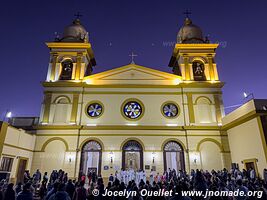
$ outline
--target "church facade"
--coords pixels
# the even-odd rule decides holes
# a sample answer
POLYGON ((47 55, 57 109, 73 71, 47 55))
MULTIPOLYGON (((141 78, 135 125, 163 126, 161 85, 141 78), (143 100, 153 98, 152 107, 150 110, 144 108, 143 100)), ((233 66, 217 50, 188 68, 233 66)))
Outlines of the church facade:
MULTIPOLYGON (((124 169, 145 170, 148 175, 151 170, 161 173, 169 169, 184 170, 188 172, 192 169, 219 170, 238 165, 242 168, 245 160, 261 170, 266 166, 266 138, 262 121, 256 120, 256 124, 261 144, 251 155, 242 155, 237 148, 240 141, 231 131, 231 142, 227 131, 245 122, 235 122, 245 114, 241 112, 237 118, 233 115, 225 119, 222 98, 222 88, 224 83, 220 81, 215 60, 215 51, 219 44, 211 44, 208 40, 203 38, 201 29, 192 23, 190 19, 186 18, 184 24, 179 31, 169 66, 173 68, 173 74, 160 71, 138 65, 133 62, 127 65, 93 75, 92 70, 96 63, 91 44, 88 39, 88 34, 78 19, 74 20, 73 24, 65 28, 63 36, 55 41, 46 43, 50 51, 50 58, 47 77, 43 83, 44 95, 39 122, 32 133, 12 128, 7 123, 2 123, 1 131, 5 133, 5 138, 0 140, 2 158, 16 156, 13 160, 10 177, 18 177, 17 173, 28 168, 32 172, 39 168, 42 172, 50 172, 55 169, 63 169, 72 177, 78 177, 92 170, 106 178, 117 170, 124 169), (19 133, 25 141, 18 144, 10 144, 19 133), (235 148, 234 161, 230 147, 235 148), (256 156, 258 151, 261 151, 261 159, 256 156), (16 155, 24 152, 28 152, 21 156, 16 155)), ((261 119, 255 110, 253 117, 261 119)))

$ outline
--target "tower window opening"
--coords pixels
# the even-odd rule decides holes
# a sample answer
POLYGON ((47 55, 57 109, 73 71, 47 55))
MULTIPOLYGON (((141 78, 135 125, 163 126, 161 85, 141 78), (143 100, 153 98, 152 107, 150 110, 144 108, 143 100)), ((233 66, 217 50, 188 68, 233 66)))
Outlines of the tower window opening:
POLYGON ((73 63, 72 61, 68 59, 68 60, 63 61, 61 64, 61 71, 59 80, 70 80, 72 79, 73 63))
POLYGON ((205 70, 204 63, 199 61, 194 61, 192 65, 193 69, 193 76, 195 81, 206 81, 205 70))

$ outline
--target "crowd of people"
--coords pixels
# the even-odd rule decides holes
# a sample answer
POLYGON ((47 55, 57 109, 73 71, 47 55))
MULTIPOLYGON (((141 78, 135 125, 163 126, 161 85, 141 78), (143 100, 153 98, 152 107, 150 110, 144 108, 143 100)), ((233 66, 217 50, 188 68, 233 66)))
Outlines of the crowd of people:
POLYGON ((267 169, 264 170, 262 179, 258 178, 254 169, 244 170, 232 169, 228 171, 225 169, 218 171, 191 170, 190 175, 183 171, 169 170, 161 174, 151 171, 147 180, 145 171, 141 170, 135 171, 131 169, 127 170, 116 171, 114 175, 112 173, 108 180, 108 184, 105 186, 103 179, 100 174, 97 176, 95 172, 87 174, 87 178, 83 174, 78 181, 69 179, 68 174, 61 170, 53 170, 49 177, 47 171, 42 175, 38 169, 31 177, 29 171, 26 171, 24 175, 24 183, 19 183, 15 186, 13 183, 9 183, 5 180, 0 181, 0 200, 32 200, 36 199, 43 200, 62 200, 115 199, 131 199, 136 200, 163 199, 169 200, 180 199, 188 200, 193 199, 227 200, 234 199, 267 199, 267 169), (237 196, 233 197, 227 196, 210 196, 206 197, 190 196, 182 196, 182 191, 201 191, 206 192, 207 190, 212 191, 233 191, 240 190, 246 193, 250 191, 259 192, 260 195, 248 196, 237 196), (174 191, 173 196, 158 196, 140 195, 143 189, 150 191, 174 191), (122 196, 102 196, 107 191, 134 191, 136 195, 128 197, 122 196), (98 191, 97 196, 94 192, 94 189, 98 191))

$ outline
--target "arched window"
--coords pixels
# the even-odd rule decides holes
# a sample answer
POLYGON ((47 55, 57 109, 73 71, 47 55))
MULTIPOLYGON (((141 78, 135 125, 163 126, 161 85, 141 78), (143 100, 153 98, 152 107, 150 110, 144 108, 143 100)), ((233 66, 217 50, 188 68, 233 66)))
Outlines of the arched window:
POLYGON ((102 154, 102 148, 101 144, 94 140, 91 140, 89 141, 83 145, 81 153, 80 170, 79 177, 83 176, 84 174, 87 178, 89 173, 96 175, 101 174, 101 170, 102 154))
POLYGON ((68 114, 69 104, 70 106, 70 101, 67 97, 63 96, 56 99, 55 104, 54 115, 53 122, 56 123, 62 124, 67 123, 68 114))
POLYGON ((72 78, 73 64, 72 60, 68 59, 66 60, 64 60, 61 64, 61 71, 60 75, 59 80, 71 80, 72 78))
POLYGON ((206 81, 205 71, 205 67, 203 62, 199 61, 194 61, 192 64, 193 72, 193 76, 195 81, 206 81))
POLYGON ((166 171, 170 169, 171 170, 176 170, 176 172, 180 170, 184 171, 185 169, 184 154, 182 146, 177 142, 175 141, 170 141, 164 145, 164 149, 163 153, 164 159, 164 170, 166 171))
POLYGON ((140 143, 134 140, 129 140, 131 141, 126 142, 123 147, 122 150, 122 168, 125 169, 132 169, 136 171, 136 170, 143 169, 143 149, 140 143))

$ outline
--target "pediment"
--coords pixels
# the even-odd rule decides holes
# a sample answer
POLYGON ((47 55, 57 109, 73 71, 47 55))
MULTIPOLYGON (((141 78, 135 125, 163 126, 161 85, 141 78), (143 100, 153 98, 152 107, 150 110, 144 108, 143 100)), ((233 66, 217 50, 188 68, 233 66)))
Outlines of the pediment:
POLYGON ((97 84, 95 85, 104 84, 161 84, 166 85, 170 84, 174 81, 176 81, 176 85, 181 79, 181 77, 168 73, 134 64, 130 64, 125 66, 106 71, 100 73, 85 77, 84 81, 89 84, 97 84))

